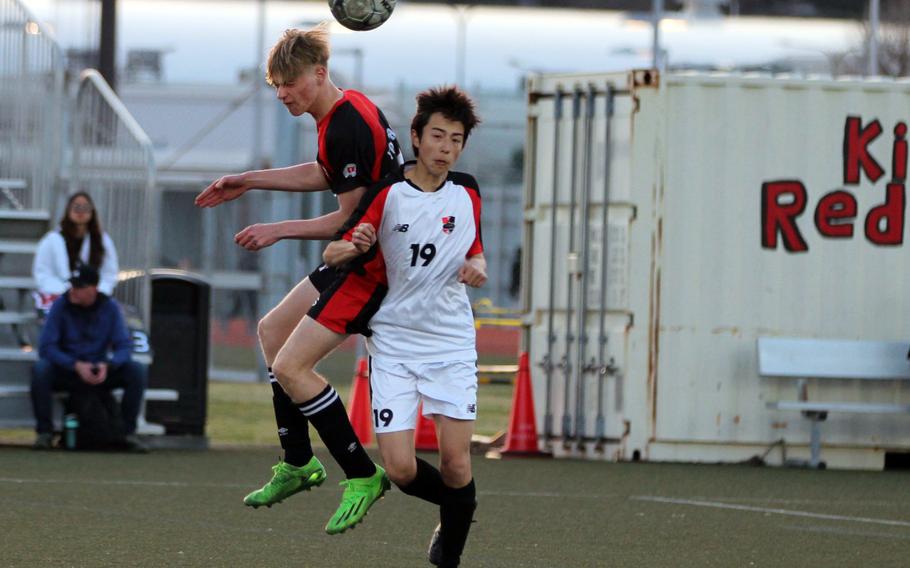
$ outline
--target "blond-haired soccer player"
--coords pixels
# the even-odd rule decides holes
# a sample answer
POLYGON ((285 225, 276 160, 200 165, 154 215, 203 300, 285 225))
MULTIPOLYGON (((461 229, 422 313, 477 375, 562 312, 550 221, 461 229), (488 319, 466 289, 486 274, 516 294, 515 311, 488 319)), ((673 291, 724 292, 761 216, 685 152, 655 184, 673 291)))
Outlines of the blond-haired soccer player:
MULTIPOLYGON (((234 241, 248 250, 259 250, 283 239, 330 239, 353 211, 368 186, 399 167, 402 160, 396 137, 382 112, 365 96, 357 91, 339 89, 330 78, 328 66, 330 48, 325 24, 308 31, 288 29, 272 48, 268 58, 266 81, 276 89, 277 97, 294 117, 309 113, 318 125, 318 160, 285 168, 251 171, 219 178, 198 195, 195 202, 201 207, 213 207, 237 198, 253 188, 286 191, 316 191, 329 189, 338 197, 339 209, 322 217, 253 225, 237 233, 234 241)), ((315 364, 345 339, 347 333, 365 331, 365 316, 357 317, 377 300, 368 296, 353 304, 328 310, 340 310, 335 319, 352 325, 329 330, 304 316, 307 310, 336 277, 335 270, 324 265, 312 272, 260 321, 258 330, 261 348, 269 370, 278 433, 285 455, 273 469, 273 476, 267 484, 243 499, 249 507, 270 506, 296 493, 322 484, 326 477, 325 469, 312 452, 307 425, 312 424, 347 477, 342 503, 325 528, 331 534, 339 533, 361 521, 372 504, 391 486, 384 470, 374 464, 358 441, 337 392, 314 370, 315 364)))
POLYGON ((471 469, 470 445, 477 408, 476 343, 473 315, 465 286, 481 287, 487 280, 481 237, 479 189, 473 176, 451 171, 477 121, 472 100, 455 87, 428 90, 418 95, 418 108, 409 132, 417 162, 406 165, 398 176, 371 187, 343 229, 343 238, 329 244, 323 259, 335 267, 346 263, 353 268, 323 294, 309 314, 320 320, 319 307, 331 305, 333 292, 342 287, 341 282, 371 279, 388 283, 387 295, 370 322, 373 333, 368 339, 374 425, 385 468, 393 482, 405 492, 440 506, 440 524, 434 533, 429 552, 430 562, 438 566, 458 566, 476 506, 476 491, 471 469), (423 402, 423 414, 433 417, 439 435, 440 469, 416 458, 414 436, 419 402, 423 402))

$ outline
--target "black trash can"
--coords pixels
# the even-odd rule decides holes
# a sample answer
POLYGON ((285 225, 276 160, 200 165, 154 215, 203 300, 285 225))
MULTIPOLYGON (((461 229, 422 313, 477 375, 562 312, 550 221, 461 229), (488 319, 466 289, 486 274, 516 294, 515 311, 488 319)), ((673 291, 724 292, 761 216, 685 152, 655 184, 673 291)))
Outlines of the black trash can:
POLYGON ((210 285, 200 276, 180 270, 156 269, 150 271, 151 302, 149 330, 154 359, 149 369, 148 388, 174 389, 179 393, 178 401, 148 401, 146 409, 146 421, 163 425, 167 435, 187 435, 204 436, 206 422, 209 343, 210 285))

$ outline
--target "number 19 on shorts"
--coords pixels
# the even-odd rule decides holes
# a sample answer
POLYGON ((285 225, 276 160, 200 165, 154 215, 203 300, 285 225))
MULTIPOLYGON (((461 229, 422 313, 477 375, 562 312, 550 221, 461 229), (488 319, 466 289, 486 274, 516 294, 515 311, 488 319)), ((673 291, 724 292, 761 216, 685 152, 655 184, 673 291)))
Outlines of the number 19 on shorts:
POLYGON ((393 417, 393 413, 391 409, 380 409, 382 410, 373 409, 374 427, 378 428, 380 425, 380 421, 382 421, 382 427, 388 427, 391 422, 393 417))

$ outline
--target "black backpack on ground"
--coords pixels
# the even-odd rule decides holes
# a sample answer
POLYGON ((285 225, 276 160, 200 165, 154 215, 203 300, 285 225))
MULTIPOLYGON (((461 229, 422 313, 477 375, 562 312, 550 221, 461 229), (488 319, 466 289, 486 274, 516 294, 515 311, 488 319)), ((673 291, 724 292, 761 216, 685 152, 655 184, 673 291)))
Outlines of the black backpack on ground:
POLYGON ((65 412, 75 414, 78 418, 78 427, 76 433, 76 449, 83 450, 117 450, 126 448, 124 428, 119 405, 109 390, 97 387, 75 389, 69 395, 65 412))

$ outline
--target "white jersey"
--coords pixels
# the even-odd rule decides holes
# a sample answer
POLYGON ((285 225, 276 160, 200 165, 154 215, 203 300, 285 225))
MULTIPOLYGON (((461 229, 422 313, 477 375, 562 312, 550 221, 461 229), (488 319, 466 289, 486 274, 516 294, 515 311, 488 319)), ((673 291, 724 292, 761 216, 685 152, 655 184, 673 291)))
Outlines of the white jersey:
POLYGON ((367 346, 371 355, 390 360, 415 361, 476 361, 476 337, 472 310, 464 284, 457 281, 457 275, 466 258, 483 253, 480 224, 481 201, 476 181, 469 175, 451 171, 442 186, 434 192, 425 192, 400 175, 390 184, 367 193, 356 214, 348 221, 346 237, 350 241, 352 229, 359 223, 371 223, 377 230, 379 249, 384 261, 388 292, 377 312, 370 321, 372 336, 367 338, 367 346))

